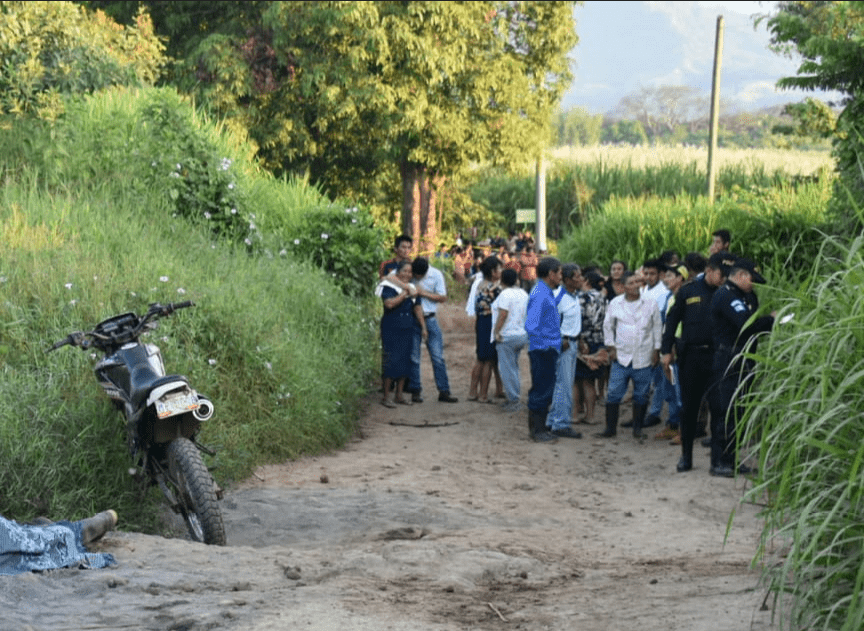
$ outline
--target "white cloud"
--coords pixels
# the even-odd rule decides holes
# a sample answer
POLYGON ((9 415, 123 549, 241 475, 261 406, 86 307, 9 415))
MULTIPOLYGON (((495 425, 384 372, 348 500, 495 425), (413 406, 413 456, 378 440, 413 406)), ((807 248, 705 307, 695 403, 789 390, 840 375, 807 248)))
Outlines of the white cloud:
POLYGON ((776 89, 774 81, 756 81, 744 84, 736 93, 732 95, 733 99, 741 102, 747 104, 756 102, 763 98, 777 95, 780 92, 776 89))

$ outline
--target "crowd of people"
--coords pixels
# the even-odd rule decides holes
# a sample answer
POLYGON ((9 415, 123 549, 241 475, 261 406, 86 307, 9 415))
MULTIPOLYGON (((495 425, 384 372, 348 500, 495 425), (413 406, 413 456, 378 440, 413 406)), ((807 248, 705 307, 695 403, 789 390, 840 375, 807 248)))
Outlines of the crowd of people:
MULTIPOLYGON (((633 419, 619 426, 629 428, 636 439, 644 439, 646 429, 661 424, 664 405, 668 411, 665 425, 654 437, 681 446, 677 472, 691 471, 695 440, 710 448, 710 474, 725 477, 753 471, 737 461, 735 426, 740 416, 740 396, 747 389, 753 365, 741 352, 760 333, 772 329, 774 316, 752 317, 760 305, 752 286, 765 282, 752 260, 731 255, 729 231, 715 231, 707 256, 693 251, 681 259, 677 251, 666 251, 631 270, 623 260, 612 261, 607 273, 598 267, 564 263, 551 256, 536 257, 530 234, 511 234, 510 240, 484 244, 488 250, 470 261, 471 249, 454 248, 454 281, 471 283, 465 312, 475 320, 476 362, 470 374, 468 401, 501 405, 508 413, 523 410, 519 361, 522 350, 527 349, 532 381, 526 398, 530 439, 549 444, 561 438, 581 439, 580 425, 593 425, 598 400, 605 403, 605 427, 596 436, 610 439, 618 434, 620 410, 629 393, 633 419)), ((440 402, 457 403, 450 390, 437 309, 448 298, 444 274, 422 257, 412 258, 413 239, 403 234, 394 241, 394 258, 382 264, 376 294, 382 299, 385 311, 381 321, 383 406, 423 403, 420 369, 422 343, 427 345, 440 402)))

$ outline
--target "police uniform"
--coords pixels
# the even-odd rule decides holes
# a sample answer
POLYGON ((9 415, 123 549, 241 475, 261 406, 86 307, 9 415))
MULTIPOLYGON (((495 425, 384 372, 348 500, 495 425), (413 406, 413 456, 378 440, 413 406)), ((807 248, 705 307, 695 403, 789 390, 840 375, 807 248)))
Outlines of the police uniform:
POLYGON ((692 468, 692 453, 701 402, 712 381, 713 338, 711 332, 711 302, 716 289, 701 276, 692 282, 684 285, 676 292, 675 300, 667 315, 661 345, 661 354, 670 354, 676 342, 675 333, 681 324, 681 337, 677 344, 677 361, 679 369, 682 402, 681 429, 682 456, 678 464, 678 471, 683 472, 692 468))
POLYGON ((762 316, 745 328, 745 324, 757 310, 759 306, 758 298, 754 292, 745 292, 728 279, 714 294, 711 305, 711 317, 714 349, 713 368, 715 384, 709 397, 712 429, 711 468, 727 468, 733 470, 736 455, 735 424, 741 413, 734 400, 737 388, 752 372, 753 362, 739 355, 752 337, 761 332, 771 331, 775 319, 771 316, 762 316))

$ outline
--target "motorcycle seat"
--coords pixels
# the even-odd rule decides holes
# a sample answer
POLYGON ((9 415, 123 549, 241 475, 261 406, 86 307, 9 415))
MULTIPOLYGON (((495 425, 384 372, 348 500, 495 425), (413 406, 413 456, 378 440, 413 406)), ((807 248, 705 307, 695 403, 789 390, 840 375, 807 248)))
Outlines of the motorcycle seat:
POLYGON ((160 376, 148 366, 143 366, 133 372, 131 376, 131 398, 134 409, 139 409, 145 402, 149 393, 156 388, 176 382, 178 386, 183 385, 188 386, 188 381, 186 377, 181 375, 172 375, 160 376))

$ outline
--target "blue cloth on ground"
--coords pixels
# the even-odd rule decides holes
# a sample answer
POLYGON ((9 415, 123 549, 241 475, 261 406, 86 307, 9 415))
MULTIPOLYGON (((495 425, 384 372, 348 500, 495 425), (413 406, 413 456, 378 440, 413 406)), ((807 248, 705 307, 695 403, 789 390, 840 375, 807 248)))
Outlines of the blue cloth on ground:
POLYGON ((82 525, 76 522, 61 521, 45 526, 23 525, 0 516, 0 574, 12 575, 30 571, 41 571, 66 567, 90 568, 97 569, 117 564, 114 557, 106 553, 88 553, 82 542, 82 525))

